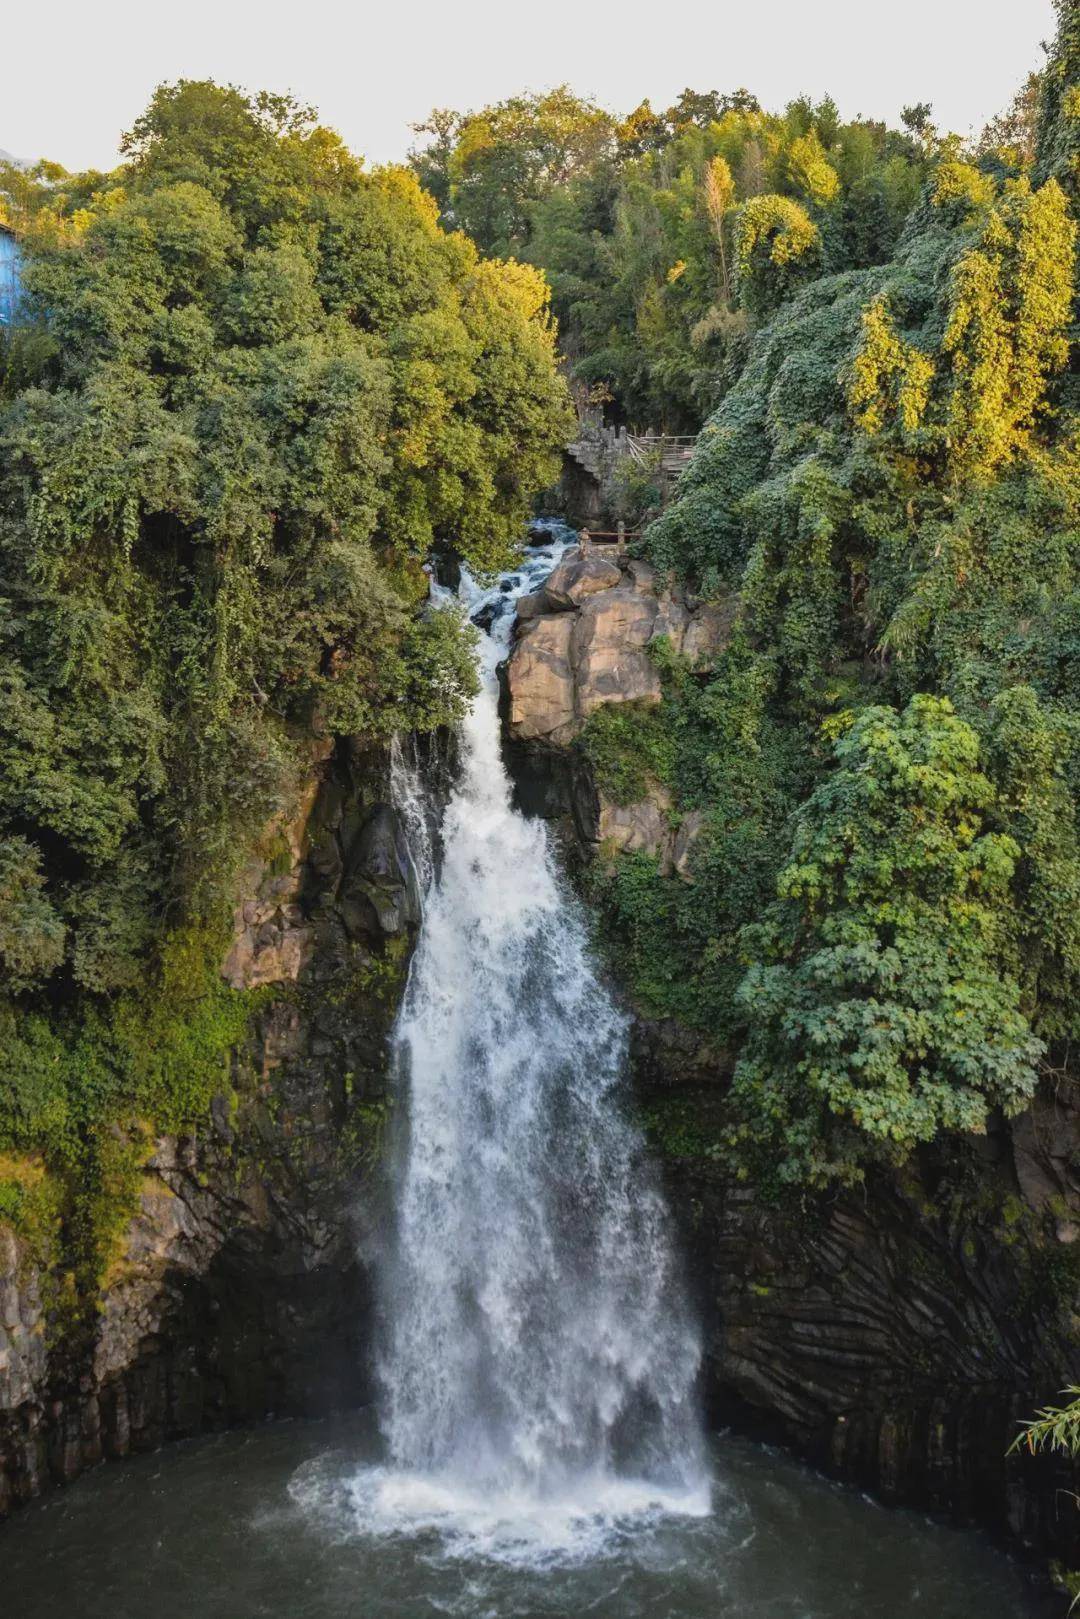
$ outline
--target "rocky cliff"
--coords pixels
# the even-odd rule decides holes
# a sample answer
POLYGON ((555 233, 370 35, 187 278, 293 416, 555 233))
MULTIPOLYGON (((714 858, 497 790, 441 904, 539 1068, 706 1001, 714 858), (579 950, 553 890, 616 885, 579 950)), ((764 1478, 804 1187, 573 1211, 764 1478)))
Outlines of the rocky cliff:
POLYGON ((585 555, 571 551, 537 594, 519 599, 518 629, 505 677, 507 737, 522 805, 535 813, 571 818, 575 836, 588 854, 642 851, 657 855, 663 871, 687 875, 689 852, 701 829, 701 815, 676 816, 670 794, 658 781, 637 802, 625 803, 603 793, 570 745, 580 737, 591 715, 606 704, 658 704, 662 682, 651 652, 662 639, 693 668, 705 667, 730 634, 732 604, 704 602, 662 580, 649 564, 594 547, 585 555))
POLYGON ((363 1401, 369 1390, 370 1300, 363 1244, 377 1218, 377 1163, 387 1116, 387 1039, 418 911, 401 829, 387 799, 386 760, 352 745, 314 747, 309 788, 293 814, 273 821, 243 879, 223 974, 235 988, 262 988, 249 1042, 235 1056, 231 1088, 195 1133, 147 1141, 129 1221, 91 1297, 73 1297, 57 1269, 43 1270, 27 1242, 0 1224, 0 1514, 56 1482, 67 1481, 105 1456, 152 1448, 165 1440, 272 1414, 314 1414, 363 1401))
MULTIPOLYGON (((860 1192, 771 1204, 725 1170, 717 1143, 729 1061, 704 1031, 638 1020, 633 1044, 642 1112, 663 1160, 706 1330, 708 1404, 714 1419, 788 1444, 822 1467, 883 1496, 988 1526, 1013 1543, 1048 1552, 1073 1568, 1080 1563, 1080 1516, 1069 1492, 1077 1482, 1054 1460, 1005 1456, 1020 1419, 1077 1379, 1080 1365, 1080 1115, 1064 1098, 1049 1095, 1011 1127, 999 1119, 991 1135, 924 1156, 899 1177, 882 1172, 860 1192)), ((662 689, 652 654, 661 635, 696 666, 705 667, 730 630, 730 604, 700 602, 664 585, 652 569, 635 561, 570 555, 537 598, 527 598, 506 674, 507 744, 523 805, 558 821, 579 864, 616 858, 621 851, 646 850, 672 879, 691 881, 701 816, 679 815, 666 788, 652 780, 635 803, 615 803, 599 789, 579 740, 595 709, 607 703, 657 703, 662 689)))

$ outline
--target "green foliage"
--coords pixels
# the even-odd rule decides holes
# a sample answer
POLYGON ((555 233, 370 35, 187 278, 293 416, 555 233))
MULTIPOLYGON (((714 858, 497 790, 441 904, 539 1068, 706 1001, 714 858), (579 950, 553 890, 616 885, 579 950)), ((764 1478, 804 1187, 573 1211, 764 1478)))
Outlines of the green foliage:
MULTIPOLYGON (((727 1108, 726 1149, 745 1174, 772 1185, 859 1181, 873 1162, 895 1163, 940 1134, 983 1131, 990 1108, 1021 1109, 1045 1064, 1069 1079, 1080 1001, 1078 794, 1080 439, 1067 382, 1076 227, 1065 184, 996 149, 974 164, 912 113, 931 178, 890 258, 815 278, 797 292, 762 281, 759 307, 779 298, 702 435, 675 502, 645 533, 647 555, 694 590, 737 594, 737 633, 715 669, 696 677, 670 659, 665 669, 664 731, 676 741, 675 812, 704 814, 687 881, 636 855, 595 886, 610 950, 646 1012, 687 1020, 738 1053, 727 1108)), ((842 190, 810 214, 828 271, 831 235, 846 208, 850 230, 871 197, 842 190)), ((807 204, 762 182, 752 196, 764 221, 778 198, 807 204)), ((754 243, 763 276, 774 270, 768 230, 754 243)))
POLYGON ((1080 7, 1075 0, 1055 0, 1058 23, 1056 37, 1041 77, 1039 107, 1036 132, 1036 175, 1041 179, 1055 177, 1067 191, 1074 202, 1080 197, 1080 7))
POLYGON ((45 879, 41 871, 41 852, 24 838, 16 836, 0 839, 0 964, 11 987, 16 990, 24 989, 57 967, 64 956, 65 928, 56 911, 44 893, 45 879))
POLYGON ((591 714, 578 743, 590 763, 596 783, 602 793, 617 804, 626 805, 639 801, 645 796, 651 778, 664 783, 670 782, 675 765, 676 745, 662 714, 655 705, 622 704, 600 706, 591 714))
POLYGON ((62 1169, 80 1164, 99 1133, 115 1120, 148 1118, 164 1131, 188 1127, 204 1114, 213 1095, 227 1085, 232 1051, 244 1040, 256 996, 228 989, 219 976, 224 942, 219 934, 188 929, 169 932, 161 943, 150 980, 110 1000, 73 1006, 59 1017, 9 1001, 0 1005, 4 1060, 0 1064, 0 1151, 42 1149, 49 1166, 62 1169))
POLYGON ((961 236, 951 265, 945 306, 933 331, 938 353, 928 352, 925 340, 908 341, 895 330, 886 294, 880 294, 863 314, 863 341, 852 365, 851 403, 860 428, 871 437, 892 426, 898 447, 932 465, 940 461, 943 475, 958 482, 986 476, 1027 449, 1039 414, 1047 409, 1047 380, 1067 362, 1076 230, 1062 190, 1054 179, 1033 192, 1027 177, 1004 182, 999 195, 988 178, 966 165, 945 162, 939 169, 934 201, 937 208, 962 199, 961 226, 975 228, 970 243, 961 236))
POLYGON ((485 250, 512 251, 542 267, 550 279, 563 342, 582 392, 608 398, 625 419, 676 431, 695 427, 729 386, 745 357, 748 317, 759 318, 808 275, 884 262, 919 194, 928 156, 921 142, 864 119, 842 124, 834 102, 795 101, 780 115, 766 114, 745 90, 726 96, 686 91, 667 112, 657 113, 645 102, 620 122, 562 89, 544 97, 518 97, 468 116, 438 110, 418 132, 429 140, 412 155, 415 172, 439 202, 445 221, 464 227, 485 250))
POLYGON ((743 942, 751 964, 738 994, 748 1014, 748 1035, 732 1082, 740 1146, 767 1154, 782 1180, 856 1178, 871 1151, 900 1160, 919 1142, 932 1140, 942 1130, 983 1131, 990 1105, 1016 1113, 1033 1092, 1041 1047, 1020 1009, 1020 988, 1008 969, 1010 887, 1020 849, 1009 836, 985 829, 994 786, 978 767, 978 738, 944 700, 921 695, 902 712, 873 705, 835 726, 834 767, 795 815, 790 859, 778 877, 778 897, 761 922, 745 929, 743 942))
POLYGON ((125 141, 126 164, 110 176, 10 183, 8 205, 24 232, 31 325, 48 339, 33 377, 0 400, 4 592, 0 605, 0 820, 9 827, 0 870, 10 905, 1 950, 12 988, 25 988, 64 965, 76 983, 98 992, 133 982, 164 913, 210 917, 252 832, 282 800, 296 768, 293 738, 316 719, 333 732, 375 735, 453 722, 472 690, 467 643, 455 618, 416 621, 426 583, 419 563, 434 541, 451 541, 477 569, 511 556, 534 490, 549 481, 567 421, 544 285, 531 269, 481 260, 469 243, 441 232, 432 205, 405 170, 366 172, 310 113, 286 100, 184 81, 161 89, 125 141))
POLYGON ((682 814, 697 816, 698 826, 684 877, 662 876, 655 858, 637 853, 595 871, 590 887, 608 950, 637 1001, 651 1016, 676 1018, 725 1046, 740 1035, 744 1019, 734 994, 744 969, 739 944, 742 926, 758 916, 771 897, 788 812, 802 782, 811 750, 800 731, 776 726, 768 712, 773 675, 739 628, 706 674, 696 674, 661 645, 656 649, 666 688, 662 705, 649 711, 644 726, 630 714, 621 719, 619 707, 595 711, 582 739, 604 791, 615 799, 640 797, 652 776, 673 790, 682 814))
POLYGON ((532 206, 576 173, 609 156, 614 143, 614 121, 590 102, 579 99, 564 85, 544 94, 517 96, 477 113, 455 118, 451 135, 438 112, 416 132, 435 134, 437 145, 418 154, 417 166, 422 179, 431 182, 449 221, 466 232, 484 252, 502 255, 519 254, 529 240, 532 206))
POLYGON ((407 169, 365 170, 334 134, 289 99, 183 80, 161 88, 123 143, 124 162, 113 173, 70 176, 54 166, 0 168, 0 203, 25 252, 25 306, 0 355, 0 1150, 41 1153, 48 1172, 71 1183, 71 1238, 92 1271, 145 1148, 143 1130, 189 1127, 228 1080, 230 1053, 243 1041, 253 1002, 220 982, 221 920, 258 831, 292 798, 311 733, 372 738, 455 723, 475 687, 470 635, 455 613, 427 614, 423 560, 434 544, 451 545, 479 571, 513 558, 536 491, 551 482, 570 420, 544 281, 533 268, 483 259, 469 241, 441 229, 435 207, 407 169))
MULTIPOLYGON (((941 1133, 983 1130, 989 1109, 1022 1107, 1043 1063, 1070 1077, 1080 1002, 1080 855, 1076 809, 1080 786, 1080 439, 1076 411, 1075 294, 1080 38, 1076 0, 1058 0, 1059 30, 1046 67, 972 146, 936 131, 927 104, 904 108, 902 134, 803 99, 769 115, 749 96, 686 95, 664 115, 644 104, 577 148, 564 173, 515 165, 496 116, 480 115, 472 134, 506 189, 519 250, 546 269, 581 396, 627 420, 681 430, 712 408, 673 504, 645 529, 644 554, 697 595, 737 599, 735 634, 712 668, 695 673, 660 648, 664 701, 647 715, 601 709, 580 743, 606 796, 625 804, 661 780, 695 830, 689 859, 674 877, 640 853, 603 864, 590 880, 608 949, 646 1012, 686 1021, 739 1054, 729 1112, 729 1142, 747 1169, 791 1182, 859 1179, 873 1161, 895 1162, 941 1133)), ((461 121, 441 114, 417 171, 470 162, 461 121)), ((536 145, 538 109, 517 102, 514 138, 536 145)), ((650 510, 646 488, 627 492, 635 513, 650 510)), ((580 136, 596 109, 578 107, 580 136)))
POLYGON ((1060 1406, 1048 1406, 1040 1409, 1034 1418, 1025 1423, 1010 1448, 1011 1453, 1023 1448, 1032 1454, 1048 1449, 1073 1457, 1080 1455, 1080 1387, 1068 1386, 1061 1393, 1075 1397, 1060 1406))

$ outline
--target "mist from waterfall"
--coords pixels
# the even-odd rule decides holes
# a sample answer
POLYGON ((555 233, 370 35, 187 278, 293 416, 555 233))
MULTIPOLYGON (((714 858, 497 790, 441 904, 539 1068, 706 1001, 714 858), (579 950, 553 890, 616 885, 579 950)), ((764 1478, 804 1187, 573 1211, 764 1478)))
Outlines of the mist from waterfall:
POLYGON ((412 1528, 426 1522, 500 1557, 595 1552, 598 1533, 639 1514, 707 1511, 708 1496, 695 1394, 700 1340, 685 1303, 660 1187, 624 1101, 628 1025, 596 974, 581 908, 559 873, 545 824, 515 811, 501 753, 496 668, 506 652, 515 598, 549 572, 562 547, 555 545, 486 593, 462 582, 471 616, 489 625, 478 649, 482 685, 460 735, 460 777, 441 818, 441 868, 435 875, 430 827, 415 773, 396 755, 393 786, 426 892, 423 921, 396 1033, 400 1102, 408 1117, 394 1174, 395 1231, 379 1280, 385 1333, 380 1354, 381 1420, 390 1466, 358 1481, 358 1510, 412 1528))

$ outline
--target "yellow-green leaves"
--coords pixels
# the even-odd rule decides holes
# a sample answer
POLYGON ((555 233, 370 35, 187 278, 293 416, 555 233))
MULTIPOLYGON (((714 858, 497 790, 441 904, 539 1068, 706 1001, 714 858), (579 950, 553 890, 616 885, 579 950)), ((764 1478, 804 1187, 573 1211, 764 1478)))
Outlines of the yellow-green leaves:
POLYGON ((989 180, 963 164, 944 164, 939 172, 936 199, 961 197, 979 210, 972 236, 970 216, 965 216, 969 235, 937 293, 937 309, 920 342, 899 330, 888 292, 880 292, 864 311, 861 341, 848 376, 848 402, 858 428, 872 438, 894 433, 894 447, 921 456, 951 484, 989 476, 1028 450, 1036 427, 1048 408, 1048 383, 1067 361, 1076 231, 1063 191, 1054 180, 1033 191, 1028 179, 1007 180, 996 195, 989 180))
POLYGON ((997 205, 990 209, 978 243, 959 258, 953 270, 948 294, 948 319, 942 346, 950 368, 943 423, 948 460, 956 475, 986 475, 1024 450, 1046 404, 1047 383, 1068 359, 1067 333, 1071 312, 1076 227, 1059 184, 1052 180, 1034 192, 1026 179, 1007 182, 997 205))
POLYGON ((819 248, 819 231, 806 210, 793 199, 777 194, 767 193, 749 198, 737 212, 735 230, 736 265, 744 302, 761 310, 771 307, 796 285, 802 272, 816 267, 819 248))
POLYGON ((957 205, 963 210, 970 210, 975 213, 989 205, 994 197, 994 181, 974 165, 951 156, 939 163, 935 173, 932 197, 934 206, 939 209, 957 205))
POLYGON ((788 154, 788 167, 792 183, 802 194, 809 205, 821 209, 834 201, 840 190, 839 174, 828 160, 817 132, 812 129, 809 133, 794 140, 788 154))
POLYGON ((752 274, 754 253, 764 247, 769 262, 778 267, 786 266, 814 249, 818 240, 817 229, 803 208, 790 199, 774 194, 766 194, 748 200, 741 209, 738 223, 737 244, 739 271, 744 277, 752 274))
POLYGON ((853 363, 849 389, 849 400, 858 427, 870 437, 880 433, 889 421, 896 420, 905 438, 913 436, 919 427, 927 407, 935 369, 933 360, 914 345, 899 338, 885 295, 880 295, 864 310, 862 341, 853 363))

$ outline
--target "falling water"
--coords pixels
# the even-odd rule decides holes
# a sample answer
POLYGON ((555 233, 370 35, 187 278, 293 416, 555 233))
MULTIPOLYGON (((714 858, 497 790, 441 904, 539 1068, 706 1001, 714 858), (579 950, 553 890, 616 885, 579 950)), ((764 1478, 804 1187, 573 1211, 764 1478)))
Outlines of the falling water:
MULTIPOLYGON (((640 1136, 625 1113, 626 1023, 595 972, 581 910, 560 877, 544 825, 515 811, 501 755, 496 670, 509 636, 515 598, 550 570, 561 548, 556 545, 487 593, 462 585, 471 615, 490 625, 478 650, 482 686, 462 729, 460 779, 443 815, 441 871, 429 881, 424 916, 396 1038, 409 1122, 395 1194, 398 1225, 381 1282, 387 1329, 381 1356, 382 1422, 391 1468, 360 1484, 368 1508, 415 1524, 418 1517, 495 1550, 575 1545, 601 1523, 664 1510, 702 1512, 708 1506, 694 1393, 700 1346, 680 1288, 664 1204, 640 1136)), ((399 806, 418 843, 417 867, 431 875, 430 839, 414 776, 399 755, 394 764, 399 806)))
POLYGON ((567 1619, 745 1619, 751 1612, 819 1619, 1015 1619, 1032 1612, 1017 1574, 983 1547, 805 1476, 792 1464, 726 1439, 708 1495, 691 1393, 699 1351, 674 1272, 664 1210, 638 1136, 623 1113, 624 1025, 592 969, 580 912, 561 884, 542 826, 513 813, 498 749, 494 673, 513 625, 513 598, 554 564, 557 546, 484 594, 465 586, 470 609, 492 628, 480 647, 485 685, 462 736, 462 778, 439 828, 419 760, 406 748, 392 758, 393 790, 428 904, 398 1032, 402 1101, 411 1126, 393 1170, 400 1225, 381 1281, 386 1331, 381 1451, 363 1415, 325 1425, 289 1424, 185 1447, 96 1474, 0 1536, 0 1586, 27 1619, 53 1619, 77 1588, 86 1619, 152 1611, 161 1619, 213 1613, 248 1619, 271 1612, 317 1619, 567 1619))

